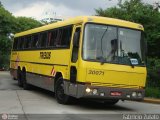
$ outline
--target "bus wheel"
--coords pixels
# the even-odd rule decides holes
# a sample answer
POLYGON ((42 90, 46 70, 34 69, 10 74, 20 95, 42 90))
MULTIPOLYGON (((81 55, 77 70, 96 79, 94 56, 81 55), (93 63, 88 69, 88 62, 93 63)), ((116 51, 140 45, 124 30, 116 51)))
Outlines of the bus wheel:
POLYGON ((23 84, 23 89, 26 90, 30 89, 30 85, 27 83, 26 76, 26 72, 24 72, 26 71, 22 72, 22 76, 23 84))
POLYGON ((17 72, 17 74, 18 86, 22 87, 23 86, 22 77, 22 73, 20 69, 18 69, 17 72))
POLYGON ((103 102, 105 103, 104 104, 108 106, 111 106, 116 104, 116 102, 117 104, 119 100, 107 100, 103 102))
POLYGON ((63 104, 68 104, 69 103, 71 98, 69 98, 71 97, 65 94, 64 93, 64 88, 63 79, 61 76, 61 79, 60 77, 56 83, 55 90, 55 96, 57 100, 58 103, 63 104))

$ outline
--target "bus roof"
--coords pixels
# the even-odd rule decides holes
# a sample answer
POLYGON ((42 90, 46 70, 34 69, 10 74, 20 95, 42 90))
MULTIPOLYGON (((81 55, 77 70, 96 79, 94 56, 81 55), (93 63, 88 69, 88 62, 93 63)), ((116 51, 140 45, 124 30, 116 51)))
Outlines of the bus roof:
POLYGON ((15 37, 18 37, 27 35, 36 33, 48 30, 59 27, 61 27, 69 25, 83 23, 87 22, 94 23, 106 24, 111 25, 125 27, 134 29, 143 30, 144 30, 143 26, 139 24, 123 20, 112 18, 105 17, 95 16, 78 16, 80 17, 71 18, 67 20, 63 21, 61 21, 54 23, 46 25, 45 25, 41 27, 36 28, 25 31, 15 34, 15 37))

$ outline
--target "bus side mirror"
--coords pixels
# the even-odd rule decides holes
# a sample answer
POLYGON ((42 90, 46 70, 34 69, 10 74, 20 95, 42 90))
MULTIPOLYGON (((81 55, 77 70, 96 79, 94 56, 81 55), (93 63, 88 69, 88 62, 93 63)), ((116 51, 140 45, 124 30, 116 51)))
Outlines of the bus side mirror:
POLYGON ((79 31, 74 33, 73 44, 74 47, 79 47, 79 43, 80 33, 79 31))

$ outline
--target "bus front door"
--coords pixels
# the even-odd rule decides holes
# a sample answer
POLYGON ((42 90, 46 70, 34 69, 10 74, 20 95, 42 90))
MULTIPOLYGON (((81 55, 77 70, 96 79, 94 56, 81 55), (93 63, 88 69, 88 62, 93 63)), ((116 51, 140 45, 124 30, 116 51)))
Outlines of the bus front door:
POLYGON ((71 47, 72 46, 71 58, 70 67, 70 82, 71 84, 69 86, 68 93, 72 96, 76 96, 77 90, 75 86, 76 80, 77 80, 77 76, 78 60, 79 46, 81 34, 81 25, 76 26, 74 27, 74 31, 73 34, 74 32, 72 39, 73 37, 72 43, 71 47))

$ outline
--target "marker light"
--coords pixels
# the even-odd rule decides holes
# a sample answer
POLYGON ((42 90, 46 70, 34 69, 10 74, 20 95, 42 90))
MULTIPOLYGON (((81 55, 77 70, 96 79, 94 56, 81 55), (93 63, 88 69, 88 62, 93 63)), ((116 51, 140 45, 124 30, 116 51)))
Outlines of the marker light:
POLYGON ((93 89, 93 94, 96 95, 98 94, 98 90, 97 89, 93 89))

